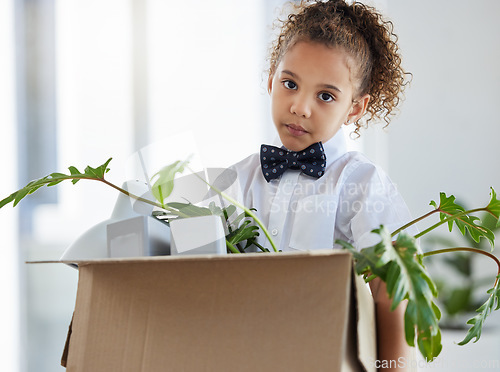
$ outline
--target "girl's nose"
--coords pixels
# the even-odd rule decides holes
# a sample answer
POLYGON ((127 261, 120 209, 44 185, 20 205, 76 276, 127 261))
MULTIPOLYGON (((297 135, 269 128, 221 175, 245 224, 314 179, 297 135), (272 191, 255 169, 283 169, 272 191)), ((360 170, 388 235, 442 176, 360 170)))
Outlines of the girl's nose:
POLYGON ((300 95, 297 95, 291 105, 290 110, 291 113, 301 117, 308 118, 311 116, 311 106, 307 99, 303 97, 300 97, 300 95))

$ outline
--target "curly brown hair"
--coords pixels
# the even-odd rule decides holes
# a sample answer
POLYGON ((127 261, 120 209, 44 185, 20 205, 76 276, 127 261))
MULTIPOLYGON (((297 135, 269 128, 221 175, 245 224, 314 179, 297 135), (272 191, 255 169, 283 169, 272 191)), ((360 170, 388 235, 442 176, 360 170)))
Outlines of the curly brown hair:
POLYGON ((393 32, 393 23, 385 20, 375 8, 356 2, 351 5, 342 0, 331 0, 329 1, 302 1, 293 7, 297 9, 281 23, 281 31, 271 50, 269 74, 273 75, 286 52, 299 41, 308 41, 319 42, 331 47, 341 48, 347 52, 350 57, 352 78, 358 84, 355 88, 355 97, 360 97, 366 94, 370 95, 367 111, 367 118, 364 125, 358 120, 355 124, 356 128, 353 132, 359 136, 359 129, 373 119, 384 120, 387 126, 394 115, 396 107, 403 97, 403 92, 408 81, 406 77, 411 75, 403 70, 397 42, 398 38, 393 32))

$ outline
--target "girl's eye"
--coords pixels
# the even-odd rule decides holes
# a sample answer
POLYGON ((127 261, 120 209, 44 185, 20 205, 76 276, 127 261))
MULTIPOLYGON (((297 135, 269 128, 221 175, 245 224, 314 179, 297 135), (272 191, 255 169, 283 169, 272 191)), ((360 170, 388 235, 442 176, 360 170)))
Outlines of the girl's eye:
POLYGON ((334 98, 331 93, 322 92, 324 93, 320 93, 318 96, 319 99, 325 102, 330 102, 334 100, 334 98))
POLYGON ((283 83, 284 87, 291 90, 296 90, 297 88, 297 84, 290 80, 285 80, 283 83))

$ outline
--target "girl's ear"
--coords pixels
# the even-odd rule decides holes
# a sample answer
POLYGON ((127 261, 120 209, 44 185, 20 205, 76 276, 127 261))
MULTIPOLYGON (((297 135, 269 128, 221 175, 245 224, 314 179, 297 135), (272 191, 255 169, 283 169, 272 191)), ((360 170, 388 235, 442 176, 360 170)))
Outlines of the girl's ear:
POLYGON ((352 123, 355 122, 361 118, 366 112, 368 104, 370 99, 370 95, 369 94, 365 94, 365 95, 361 97, 353 103, 350 113, 348 114, 347 121, 348 123, 352 123))
POLYGON ((272 91, 272 89, 273 79, 274 75, 269 75, 268 80, 267 87, 268 93, 269 95, 272 91))

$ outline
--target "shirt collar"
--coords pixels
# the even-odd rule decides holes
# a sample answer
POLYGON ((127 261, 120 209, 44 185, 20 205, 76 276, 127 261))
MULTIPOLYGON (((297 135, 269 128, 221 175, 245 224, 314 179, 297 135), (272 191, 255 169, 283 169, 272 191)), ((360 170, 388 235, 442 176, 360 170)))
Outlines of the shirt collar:
MULTIPOLYGON (((347 151, 347 146, 344 132, 341 127, 336 134, 329 140, 323 144, 327 162, 328 165, 332 163, 344 155, 347 151)), ((276 136, 272 144, 278 147, 283 146, 278 136, 276 136)))
POLYGON ((341 128, 332 138, 323 144, 324 149, 328 164, 331 164, 341 157, 347 153, 347 146, 343 129, 341 128))

